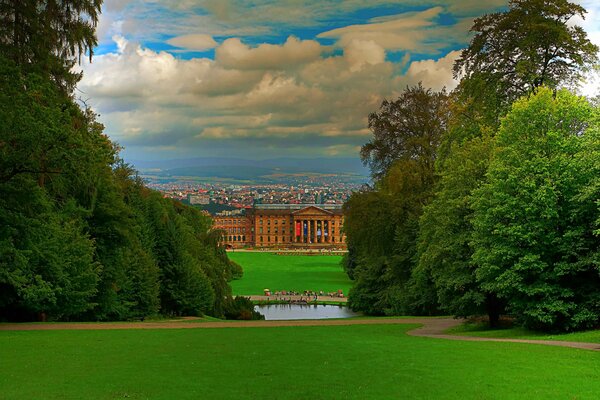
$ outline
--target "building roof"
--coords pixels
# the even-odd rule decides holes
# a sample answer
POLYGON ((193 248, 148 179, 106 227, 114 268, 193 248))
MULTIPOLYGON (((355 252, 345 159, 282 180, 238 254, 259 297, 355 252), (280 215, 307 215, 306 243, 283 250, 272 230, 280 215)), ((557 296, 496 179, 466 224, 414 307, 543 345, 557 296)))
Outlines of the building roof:
POLYGON ((315 208, 320 209, 334 215, 342 215, 342 204, 256 204, 253 210, 254 214, 267 215, 289 215, 308 208, 315 208))
POLYGON ((342 204, 255 204, 253 209, 260 210, 298 210, 310 207, 316 207, 325 210, 333 211, 334 210, 341 210, 343 206, 342 204))

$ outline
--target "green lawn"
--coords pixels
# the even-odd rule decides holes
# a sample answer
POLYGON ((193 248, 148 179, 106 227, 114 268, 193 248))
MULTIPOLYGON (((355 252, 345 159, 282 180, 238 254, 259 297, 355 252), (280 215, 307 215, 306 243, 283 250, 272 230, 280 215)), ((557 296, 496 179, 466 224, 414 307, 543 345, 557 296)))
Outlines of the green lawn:
POLYGON ((600 392, 600 352, 511 343, 465 342, 413 337, 404 334, 412 325, 356 326, 195 329, 0 332, 0 399, 9 399, 372 399, 597 399, 600 392))
POLYGON ((231 282, 234 295, 263 295, 263 289, 268 288, 273 291, 290 290, 302 292, 306 290, 332 292, 341 289, 346 296, 352 284, 340 265, 341 256, 304 256, 298 255, 288 256, 269 253, 229 252, 228 256, 243 267, 244 272, 243 279, 231 282))
POLYGON ((557 334, 549 334, 532 331, 519 327, 495 329, 490 329, 488 325, 484 323, 466 323, 446 331, 449 333, 459 335, 499 338, 529 339, 548 340, 572 341, 581 342, 600 343, 600 330, 595 330, 580 332, 557 334))

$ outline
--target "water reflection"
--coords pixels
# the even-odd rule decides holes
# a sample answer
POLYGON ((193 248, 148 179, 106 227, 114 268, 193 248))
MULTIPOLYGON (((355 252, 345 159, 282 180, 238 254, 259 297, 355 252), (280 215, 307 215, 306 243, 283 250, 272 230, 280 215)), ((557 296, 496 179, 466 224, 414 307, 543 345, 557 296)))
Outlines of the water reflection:
POLYGON ((361 315, 352 311, 347 307, 342 307, 335 305, 311 305, 289 304, 280 304, 276 305, 269 305, 255 306, 255 310, 264 315, 266 320, 285 320, 308 319, 320 319, 343 318, 347 318, 361 315))

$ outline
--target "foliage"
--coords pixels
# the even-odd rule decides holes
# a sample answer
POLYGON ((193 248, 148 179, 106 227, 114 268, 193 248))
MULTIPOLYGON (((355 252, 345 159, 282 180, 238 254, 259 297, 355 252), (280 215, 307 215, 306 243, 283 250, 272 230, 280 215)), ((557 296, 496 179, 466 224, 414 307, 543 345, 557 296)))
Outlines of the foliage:
POLYGON ((407 89, 397 101, 383 103, 380 112, 371 114, 370 122, 375 138, 361 149, 361 156, 365 162, 370 164, 373 176, 379 178, 375 187, 354 193, 345 205, 345 229, 348 240, 349 255, 345 266, 355 282, 350 294, 349 304, 355 310, 360 310, 372 314, 391 314, 420 312, 429 313, 435 311, 436 305, 415 293, 422 290, 416 284, 429 284, 428 279, 412 280, 412 272, 416 259, 416 243, 418 231, 418 221, 424 206, 430 199, 435 179, 434 165, 439 145, 448 123, 448 98, 445 91, 434 92, 419 85, 407 89))
POLYGON ((257 311, 254 310, 254 305, 252 301, 248 298, 243 296, 236 296, 235 298, 229 301, 226 305, 224 314, 227 319, 236 320, 264 320, 264 316, 257 311))
POLYGON ((446 128, 448 118, 447 95, 445 91, 435 92, 424 88, 420 82, 417 86, 409 87, 394 101, 384 100, 379 111, 369 115, 369 127, 373 133, 373 138, 361 148, 361 158, 365 164, 369 165, 373 176, 378 179, 382 178, 397 159, 405 159, 416 158, 433 161, 440 137, 439 132, 443 132, 446 128))
POLYGON ((243 275, 243 270, 241 265, 234 261, 230 260, 231 273, 232 277, 233 280, 237 280, 242 279, 243 275))
POLYGON ((464 89, 472 95, 479 93, 500 95, 496 105, 501 114, 509 108, 511 103, 520 97, 535 92, 539 86, 557 87, 560 85, 578 83, 584 71, 598 61, 598 47, 591 43, 582 27, 569 23, 575 17, 584 17, 586 9, 567 0, 510 0, 508 11, 485 15, 476 19, 471 29, 474 36, 469 46, 464 50, 454 66, 455 76, 468 78, 462 83, 464 89))
MULTIPOLYGON (((579 131, 560 118, 570 113, 591 114, 598 112, 583 100, 565 101, 560 113, 552 106, 542 107, 515 127, 509 141, 514 145, 502 157, 539 146, 554 152, 552 157, 536 158, 528 153, 507 163, 499 175, 497 137, 501 122, 519 97, 521 106, 542 91, 547 98, 560 87, 574 87, 598 61, 598 48, 589 41, 584 30, 572 22, 573 17, 584 17, 585 9, 566 0, 513 0, 508 10, 477 18, 472 28, 473 39, 454 66, 455 77, 462 79, 456 89, 443 99, 443 107, 432 107, 422 86, 406 90, 395 103, 385 102, 380 112, 371 114, 369 121, 374 137, 361 151, 361 159, 371 167, 375 186, 353 194, 347 203, 346 231, 349 251, 343 266, 355 283, 348 300, 352 307, 371 313, 422 313, 449 312, 459 316, 487 313, 493 326, 502 313, 509 312, 528 326, 546 330, 579 329, 599 323, 598 300, 591 289, 598 279, 598 203, 600 183, 593 129, 579 131), (559 120, 567 141, 540 139, 559 120), (527 247, 519 234, 539 244, 534 250, 527 247), (498 230, 503 224, 516 224, 521 228, 498 230), (423 133, 431 127, 438 136, 423 133), (555 219, 549 221, 550 209, 555 219)), ((514 116, 506 118, 502 130, 506 128, 514 116)), ((556 96, 563 100, 568 96, 564 93, 556 96)), ((588 114, 588 124, 596 124, 588 114)))
POLYGON ((419 259, 416 271, 427 276, 431 276, 438 301, 442 310, 462 317, 487 313, 494 324, 502 310, 502 304, 492 292, 482 290, 475 277, 476 265, 471 262, 472 250, 471 245, 473 233, 473 206, 472 191, 485 182, 489 160, 494 141, 489 135, 466 140, 462 145, 453 145, 450 156, 446 159, 439 173, 440 178, 435 190, 435 196, 430 204, 426 206, 420 222, 419 241, 418 247, 419 259))
POLYGON ((71 92, 81 75, 71 69, 86 52, 91 59, 97 41, 95 31, 103 0, 0 0, 0 53, 27 72, 36 72, 53 81, 67 94, 71 92))
POLYGON ((600 242, 593 232, 593 225, 599 216, 595 198, 582 195, 600 173, 594 160, 600 152, 600 123, 597 110, 593 110, 586 100, 576 97, 565 91, 559 91, 555 96, 549 89, 541 89, 537 95, 516 102, 501 126, 488 173, 488 182, 476 192, 474 201, 475 225, 473 262, 479 265, 476 274, 482 289, 496 293, 507 301, 510 310, 529 328, 549 330, 570 330, 595 327, 600 319, 600 295, 597 289, 600 282, 596 257, 600 242))
POLYGON ((102 1, 0 1, 0 320, 19 320, 47 319, 56 320, 96 320, 127 319, 160 313, 171 315, 207 313, 222 317, 225 305, 232 296, 227 282, 242 271, 231 264, 211 229, 211 220, 198 211, 167 199, 145 188, 133 170, 118 159, 119 148, 108 139, 94 113, 77 105, 71 92, 80 75, 71 71, 77 59, 86 51, 91 55, 96 42, 94 29, 102 1))

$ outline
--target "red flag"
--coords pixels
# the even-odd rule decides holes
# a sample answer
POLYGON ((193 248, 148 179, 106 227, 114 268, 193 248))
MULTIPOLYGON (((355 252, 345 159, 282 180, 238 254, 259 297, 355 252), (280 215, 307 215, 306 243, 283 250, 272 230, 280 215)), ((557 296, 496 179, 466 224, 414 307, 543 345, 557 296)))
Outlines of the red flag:
POLYGON ((295 227, 296 231, 296 236, 301 236, 301 222, 297 221, 296 224, 296 229, 295 227))

